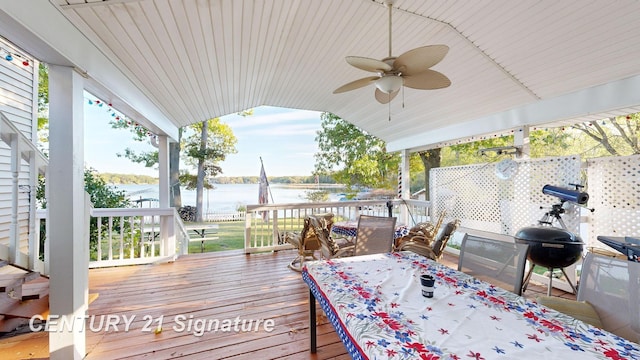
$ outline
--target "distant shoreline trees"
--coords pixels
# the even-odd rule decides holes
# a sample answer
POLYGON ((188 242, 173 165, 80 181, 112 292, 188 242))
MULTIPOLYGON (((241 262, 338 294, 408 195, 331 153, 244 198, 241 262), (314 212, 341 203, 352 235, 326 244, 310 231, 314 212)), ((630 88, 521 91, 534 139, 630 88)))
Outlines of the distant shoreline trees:
MULTIPOLYGON (((145 175, 106 173, 100 173, 99 175, 107 184, 158 184, 158 178, 145 175)), ((281 176, 279 177, 268 177, 270 184, 302 184, 307 185, 316 183, 316 176, 281 176)), ((239 176, 237 177, 216 177, 209 179, 212 184, 255 184, 259 183, 259 176, 239 176)), ((338 184, 331 176, 319 176, 317 181, 321 184, 338 184)))

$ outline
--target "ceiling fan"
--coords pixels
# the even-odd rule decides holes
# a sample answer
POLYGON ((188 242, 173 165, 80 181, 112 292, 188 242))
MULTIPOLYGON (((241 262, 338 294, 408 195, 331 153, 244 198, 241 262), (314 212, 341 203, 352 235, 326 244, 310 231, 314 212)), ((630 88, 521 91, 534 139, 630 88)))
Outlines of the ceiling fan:
POLYGON ((342 93, 360 88, 374 83, 376 87, 375 98, 380 104, 387 104, 397 95, 401 87, 404 86, 415 89, 428 90, 444 88, 450 86, 451 82, 444 74, 429 68, 440 62, 448 52, 449 47, 445 45, 432 45, 420 47, 410 50, 397 57, 392 56, 392 10, 393 0, 385 0, 384 2, 389 11, 389 56, 381 60, 356 56, 346 56, 346 62, 355 67, 370 72, 377 73, 377 75, 367 77, 350 82, 334 90, 334 94, 342 93))

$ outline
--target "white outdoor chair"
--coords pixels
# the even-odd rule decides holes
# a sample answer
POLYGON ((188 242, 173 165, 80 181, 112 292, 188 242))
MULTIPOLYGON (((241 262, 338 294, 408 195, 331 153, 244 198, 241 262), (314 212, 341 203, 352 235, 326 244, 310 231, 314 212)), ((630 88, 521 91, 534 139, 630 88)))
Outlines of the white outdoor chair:
POLYGON ((502 287, 519 295, 522 293, 522 285, 525 268, 528 245, 486 238, 470 234, 465 234, 461 244, 458 265, 458 270, 464 272, 482 280, 503 284, 502 287))
POLYGON ((392 249, 397 218, 393 217, 385 217, 364 215, 360 215, 358 222, 357 231, 355 241, 355 256, 390 252, 392 249))
POLYGON ((583 262, 576 301, 556 297, 542 296, 537 299, 540 304, 572 316, 634 342, 640 342, 640 263, 627 261, 623 259, 595 254, 588 252, 583 262))

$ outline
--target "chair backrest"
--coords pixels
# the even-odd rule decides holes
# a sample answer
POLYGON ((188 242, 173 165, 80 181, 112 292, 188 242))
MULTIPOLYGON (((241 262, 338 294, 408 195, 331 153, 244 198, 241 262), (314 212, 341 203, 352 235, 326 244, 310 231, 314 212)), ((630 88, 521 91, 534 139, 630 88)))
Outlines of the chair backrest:
POLYGON ((459 226, 460 222, 458 219, 454 219, 445 225, 441 232, 439 234, 436 240, 433 242, 432 247, 433 251, 437 258, 436 260, 441 258, 445 248, 449 240, 453 234, 459 226))
POLYGON ((522 292, 522 285, 526 261, 528 245, 486 238, 470 234, 466 234, 462 240, 458 264, 458 270, 471 275, 481 280, 487 281, 520 295, 522 292))
POLYGON ((399 248, 403 242, 408 241, 414 240, 415 241, 419 240, 425 243, 425 245, 431 246, 431 244, 435 241, 446 214, 446 211, 442 211, 435 225, 430 222, 422 222, 418 223, 409 229, 409 231, 407 235, 394 239, 394 248, 399 248))
POLYGON ((362 255, 391 252, 392 248, 397 217, 385 217, 364 215, 360 215, 358 222, 355 243, 355 256, 362 255))
POLYGON ((304 226, 301 235, 302 241, 302 245, 305 250, 317 250, 321 249, 321 245, 322 237, 329 236, 333 222, 334 215, 331 213, 323 213, 321 214, 315 214, 306 216, 304 220, 304 226))
POLYGON ((640 263, 632 262, 622 259, 595 254, 588 252, 583 262, 578 290, 577 300, 586 301, 594 307, 599 316, 605 330, 635 342, 640 342, 640 263))

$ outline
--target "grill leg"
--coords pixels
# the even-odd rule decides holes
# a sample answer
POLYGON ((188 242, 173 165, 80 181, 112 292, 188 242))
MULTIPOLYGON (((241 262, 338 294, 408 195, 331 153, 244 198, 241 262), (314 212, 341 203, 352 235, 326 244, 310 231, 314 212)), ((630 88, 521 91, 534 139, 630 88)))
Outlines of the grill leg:
POLYGON ((577 289, 571 281, 564 269, 565 268, 561 268, 563 275, 564 273, 565 278, 572 289, 575 295, 576 294, 577 296, 577 289))
POLYGON ((522 292, 523 294, 526 290, 532 274, 535 267, 535 264, 531 264, 531 267, 528 272, 524 279, 523 283, 522 292))
POLYGON ((552 285, 553 273, 553 268, 548 268, 549 274, 549 281, 548 285, 547 296, 551 296, 552 285))

